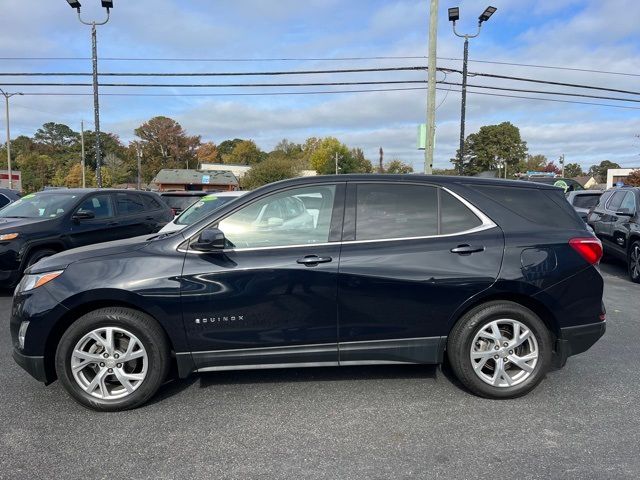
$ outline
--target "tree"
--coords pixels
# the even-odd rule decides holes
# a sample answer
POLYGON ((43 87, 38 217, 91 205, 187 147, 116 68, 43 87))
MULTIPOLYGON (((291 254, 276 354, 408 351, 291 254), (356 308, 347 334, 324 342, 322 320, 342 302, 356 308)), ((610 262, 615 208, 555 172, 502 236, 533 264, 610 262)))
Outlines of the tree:
POLYGON ((254 141, 250 140, 242 140, 236 144, 231 153, 222 155, 222 159, 225 164, 255 165, 261 162, 266 157, 266 153, 260 150, 254 141))
POLYGON ((543 171, 547 164, 548 160, 546 156, 539 154, 534 155, 528 155, 524 161, 519 162, 518 167, 518 172, 524 173, 530 171, 543 171))
POLYGON ((544 167, 543 172, 552 172, 556 174, 561 174, 562 172, 560 168, 556 165, 554 161, 549 161, 544 167))
POLYGON ((397 159, 392 160, 392 161, 385 165, 383 173, 392 174, 405 174, 413 172, 413 168, 411 165, 404 163, 397 159))
POLYGON ((577 163, 570 163, 566 165, 565 166, 565 177, 569 178, 573 178, 586 175, 582 169, 581 165, 577 163))
POLYGON ((589 168, 588 173, 589 175, 594 177, 600 184, 606 182, 607 174, 607 169, 617 169, 621 168, 619 164, 615 163, 608 160, 604 160, 598 165, 593 165, 589 168))
POLYGON ((222 142, 218 145, 218 149, 220 156, 231 154, 236 145, 241 142, 245 140, 242 139, 236 138, 232 140, 226 140, 222 142))
POLYGON ((199 164, 206 163, 220 163, 220 153, 217 146, 212 142, 207 142, 201 144, 196 151, 196 157, 199 164))
POLYGON ((53 122, 48 122, 36 131, 34 138, 34 142, 43 146, 52 151, 60 150, 73 145, 77 143, 79 138, 79 134, 66 125, 53 122))
POLYGON ((262 162, 254 165, 242 179, 242 188, 253 189, 269 183, 299 176, 300 170, 297 165, 297 162, 281 157, 270 157, 262 162))
POLYGON ((630 173, 625 181, 626 184, 631 186, 640 187, 640 170, 635 170, 630 173))
POLYGON ((56 172, 56 163, 50 156, 33 153, 21 154, 16 159, 16 167, 21 171, 23 192, 28 193, 41 190, 44 186, 51 185, 56 172))
POLYGON ((269 154, 276 156, 292 159, 298 159, 302 157, 303 151, 303 146, 299 144, 293 143, 286 139, 282 139, 275 147, 274 150, 269 154))
MULTIPOLYGON (((106 157, 113 155, 125 160, 129 156, 126 148, 121 142, 118 135, 112 133, 100 132, 100 147, 102 163, 104 164, 106 157)), ((84 133, 85 155, 85 164, 91 168, 95 168, 96 164, 95 146, 96 132, 87 129, 84 133)), ((78 143, 73 150, 75 154, 75 158, 80 159, 81 146, 78 143)))
MULTIPOLYGON (((519 129, 509 122, 504 122, 497 125, 490 125, 481 127, 478 133, 470 134, 465 141, 465 157, 463 161, 463 172, 468 175, 473 175, 485 171, 498 169, 498 162, 505 161, 512 172, 516 170, 519 163, 526 159, 527 149, 526 143, 521 138, 519 129)), ((456 166, 460 165, 460 151, 452 161, 456 166)))

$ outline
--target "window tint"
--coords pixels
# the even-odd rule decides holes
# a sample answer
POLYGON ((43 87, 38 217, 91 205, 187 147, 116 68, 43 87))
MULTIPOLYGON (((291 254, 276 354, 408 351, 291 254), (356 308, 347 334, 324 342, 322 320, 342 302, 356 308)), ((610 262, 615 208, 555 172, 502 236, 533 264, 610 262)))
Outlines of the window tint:
POLYGON ((636 208, 635 207, 635 196, 633 192, 629 191, 628 191, 622 202, 620 206, 620 210, 624 210, 625 209, 629 212, 635 212, 636 208))
POLYGON ((218 228, 224 232, 230 247, 248 248, 311 244, 328 242, 335 192, 335 186, 320 185, 316 186, 293 189, 270 195, 254 202, 220 221, 218 228), (314 197, 317 201, 314 209, 308 209, 302 199, 309 196, 314 197))
POLYGON ((584 228, 584 224, 573 208, 567 201, 562 190, 558 189, 548 189, 524 188, 489 185, 470 185, 471 188, 490 198, 509 210, 531 222, 554 228, 584 228))
POLYGON ((167 195, 162 197, 166 204, 170 207, 174 209, 185 209, 192 205, 201 199, 201 197, 193 195, 185 195, 181 196, 173 195, 167 195))
POLYGON ((125 215, 139 213, 144 211, 144 205, 140 196, 141 195, 126 193, 117 193, 116 196, 117 210, 120 215, 125 215))
POLYGON ((614 211, 618 211, 627 192, 625 191, 616 191, 611 198, 606 207, 609 210, 614 211))
POLYGON ((440 205, 441 213, 441 225, 440 234, 448 234, 466 231, 482 225, 481 220, 466 206, 460 201, 452 195, 441 189, 440 205))
POLYGON ((586 194, 584 195, 576 195, 573 199, 573 204, 575 207, 588 209, 597 205, 601 194, 586 194))
POLYGON ((159 201, 152 195, 142 195, 143 200, 146 208, 148 210, 156 210, 162 208, 162 207, 159 201))
POLYGON ((2 194, 0 194, 0 208, 1 208, 9 204, 10 202, 9 198, 2 194))
POLYGON ((93 212, 96 219, 103 218, 108 218, 113 216, 113 207, 109 195, 95 195, 84 200, 79 207, 78 210, 93 212))
POLYGON ((429 236, 438 234, 438 211, 437 188, 426 186, 410 185, 368 184, 358 184, 357 188, 356 221, 356 240, 365 240, 429 236))

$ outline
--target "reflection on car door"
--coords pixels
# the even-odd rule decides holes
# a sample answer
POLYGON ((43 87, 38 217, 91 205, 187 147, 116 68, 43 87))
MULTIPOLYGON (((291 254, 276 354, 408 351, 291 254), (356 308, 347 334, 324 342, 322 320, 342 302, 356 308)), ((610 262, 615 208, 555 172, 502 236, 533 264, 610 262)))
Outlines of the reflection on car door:
POLYGON ((118 214, 117 224, 114 229, 118 238, 128 238, 143 235, 150 233, 148 225, 149 221, 145 219, 150 215, 146 211, 144 202, 139 194, 119 192, 115 194, 116 202, 116 206, 118 214))
POLYGON ((629 190, 625 192, 621 202, 615 212, 612 212, 611 233, 611 248, 619 257, 626 260, 628 248, 628 239, 630 238, 631 226, 630 220, 632 219, 631 214, 635 214, 636 210, 635 192, 629 190), (631 216, 623 215, 618 215, 618 212, 627 212, 631 216))
POLYGON ((337 314, 336 310, 337 278, 340 247, 339 240, 344 202, 344 183, 292 188, 254 200, 216 223, 226 236, 228 247, 224 252, 204 253, 188 248, 183 271, 181 295, 184 321, 197 369, 225 369, 234 365, 329 364, 337 364, 337 314), (322 197, 317 225, 307 222, 285 222, 282 206, 284 201, 303 193, 316 193, 322 197))
POLYGON ((454 312, 464 301, 493 284, 498 274, 504 245, 502 232, 486 217, 459 198, 443 189, 425 185, 374 183, 350 183, 348 187, 342 250, 339 271, 338 313, 339 317, 339 348, 341 365, 371 362, 436 362, 445 336, 448 332, 447 322, 454 312))
POLYGON ((114 240, 117 238, 114 231, 110 226, 115 220, 114 209, 111 196, 106 194, 95 194, 85 198, 72 212, 68 220, 66 220, 68 228, 68 242, 71 248, 114 240), (94 217, 90 219, 74 220, 71 218, 80 210, 93 213, 94 217))

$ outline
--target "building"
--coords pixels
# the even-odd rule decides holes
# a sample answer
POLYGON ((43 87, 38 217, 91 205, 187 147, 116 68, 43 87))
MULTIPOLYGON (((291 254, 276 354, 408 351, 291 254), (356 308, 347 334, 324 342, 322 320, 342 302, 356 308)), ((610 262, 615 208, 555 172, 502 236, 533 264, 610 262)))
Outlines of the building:
MULTIPOLYGON (((239 179, 243 177, 250 171, 251 167, 247 165, 233 164, 211 163, 204 163, 199 167, 204 171, 230 171, 239 179)), ((308 176, 314 176, 318 173, 314 170, 302 170, 299 175, 304 177, 308 176)))
POLYGON ((639 169, 637 168, 623 168, 619 169, 607 169, 607 180, 606 187, 607 189, 611 188, 621 182, 625 183, 626 178, 634 171, 639 169))
MULTIPOLYGON (((16 170, 12 170, 12 189, 16 191, 21 192, 22 190, 21 177, 21 172, 16 170)), ((0 170, 0 188, 4 188, 9 189, 9 175, 8 170, 0 170)))
POLYGON ((578 182, 580 184, 586 189, 593 189, 597 187, 598 183, 596 179, 592 176, 579 176, 574 178, 574 180, 578 182))
POLYGON ((230 171, 212 171, 177 169, 162 169, 151 182, 152 188, 161 191, 173 191, 177 190, 190 191, 231 191, 238 190, 238 180, 234 174, 230 171))

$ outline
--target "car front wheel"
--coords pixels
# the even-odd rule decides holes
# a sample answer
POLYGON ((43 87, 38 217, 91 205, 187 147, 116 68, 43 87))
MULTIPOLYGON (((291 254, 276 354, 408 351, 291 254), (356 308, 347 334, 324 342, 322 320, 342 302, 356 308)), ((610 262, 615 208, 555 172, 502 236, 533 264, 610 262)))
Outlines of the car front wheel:
POLYGON ((453 329, 448 340, 448 358, 454 372, 458 378, 469 390, 478 395, 490 398, 513 398, 526 394, 540 382, 550 367, 552 351, 552 337, 548 329, 541 319, 530 310, 516 303, 505 301, 495 301, 476 307, 463 316, 453 329))
POLYGON ((632 281, 636 283, 640 283, 640 241, 635 241, 631 246, 629 254, 628 267, 629 276, 632 281))
POLYGON ((165 379, 169 364, 169 353, 164 333, 155 320, 141 312, 126 308, 104 308, 87 313, 72 324, 64 334, 57 348, 55 365, 57 374, 63 386, 76 401, 89 408, 102 411, 115 411, 135 408, 150 399, 165 379))

